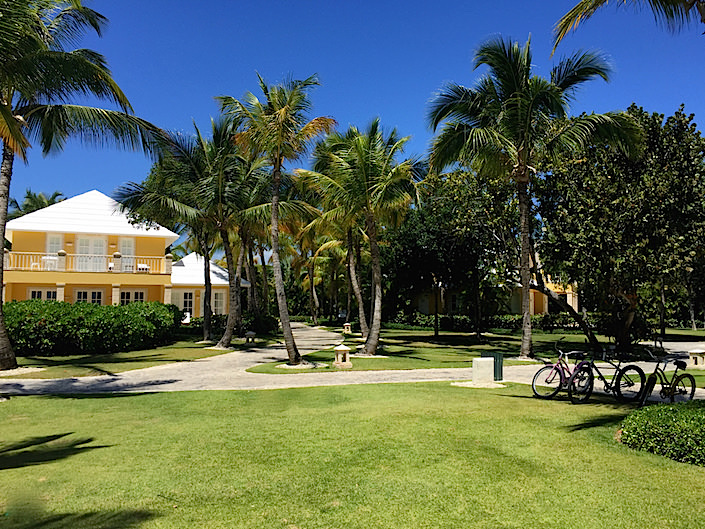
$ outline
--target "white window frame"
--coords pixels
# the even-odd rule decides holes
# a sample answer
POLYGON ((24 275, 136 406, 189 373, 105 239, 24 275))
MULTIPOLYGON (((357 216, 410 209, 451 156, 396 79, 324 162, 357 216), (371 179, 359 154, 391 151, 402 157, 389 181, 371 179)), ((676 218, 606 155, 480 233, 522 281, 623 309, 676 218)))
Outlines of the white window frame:
POLYGON ((180 298, 182 312, 187 311, 192 318, 194 316, 194 312, 195 292, 193 291, 183 291, 181 294, 181 300, 180 298), (191 297, 190 302, 190 307, 187 307, 187 302, 186 298, 188 294, 191 297))
POLYGON ((118 240, 118 250, 121 255, 121 266, 123 272, 134 272, 136 263, 135 254, 136 242, 134 237, 120 237, 118 240), (125 247, 130 245, 130 248, 125 247))
POLYGON ((108 270, 107 257, 108 240, 106 236, 81 236, 76 239, 77 265, 77 270, 83 272, 104 272, 108 270), (97 241, 102 241, 102 253, 95 253, 94 243, 97 241), (87 242, 89 252, 85 253, 81 251, 82 242, 87 242))
POLYGON ((105 300, 105 289, 98 289, 92 288, 90 289, 78 289, 74 290, 74 303, 83 302, 92 303, 96 304, 103 305, 105 300), (85 300, 79 300, 79 294, 83 293, 87 294, 85 300), (95 298, 100 297, 100 303, 95 303, 95 298))
POLYGON ((120 294, 120 298, 119 302, 121 306, 122 305, 138 302, 145 302, 147 299, 147 295, 145 289, 121 289, 120 294), (123 303, 123 295, 125 294, 130 295, 125 303, 123 303), (140 299, 135 299, 139 297, 140 299))
POLYGON ((225 314, 225 308, 226 292, 222 291, 212 291, 212 302, 211 307, 214 314, 225 314), (219 302, 218 298, 221 298, 219 302))
POLYGON ((29 300, 33 299, 44 300, 56 300, 57 294, 56 288, 38 287, 27 287, 27 299, 29 300), (38 293, 40 297, 32 297, 34 293, 38 293))
POLYGON ((47 233, 46 240, 46 253, 49 255, 56 255, 63 247, 63 235, 55 233, 47 233))

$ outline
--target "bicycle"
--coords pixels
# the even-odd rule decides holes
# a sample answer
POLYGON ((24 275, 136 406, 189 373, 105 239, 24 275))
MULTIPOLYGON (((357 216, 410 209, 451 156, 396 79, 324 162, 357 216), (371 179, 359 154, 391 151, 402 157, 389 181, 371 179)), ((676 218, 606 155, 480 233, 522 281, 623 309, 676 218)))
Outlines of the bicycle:
POLYGON ((589 359, 580 363, 574 370, 568 383, 568 394, 572 404, 581 404, 587 402, 593 392, 595 373, 604 386, 604 392, 613 394, 618 401, 625 402, 634 402, 640 398, 646 379, 644 372, 638 365, 630 364, 622 367, 622 360, 618 355, 616 364, 614 358, 610 358, 604 348, 602 352, 602 361, 610 365, 601 369, 614 369, 614 374, 611 379, 607 378, 595 362, 595 353, 589 359))
POLYGON ((648 352, 656 361, 656 366, 653 372, 649 376, 640 399, 640 406, 644 406, 655 387, 657 382, 661 384, 660 397, 664 400, 669 399, 671 403, 688 401, 693 399, 696 387, 694 377, 688 373, 683 373, 677 377, 678 370, 685 370, 687 366, 685 362, 670 354, 660 358, 655 357, 651 351, 648 352), (675 368, 669 381, 668 376, 664 370, 669 362, 674 362, 675 368), (663 362, 663 367, 660 366, 661 362, 663 362))
POLYGON ((567 388, 567 384, 578 361, 584 358, 584 351, 574 351, 566 352, 561 350, 558 345, 562 339, 553 345, 558 354, 558 360, 554 363, 549 363, 537 371, 532 380, 532 390, 535 396, 542 399, 551 399, 560 391, 567 388), (572 370, 569 362, 569 356, 576 354, 576 362, 572 370))

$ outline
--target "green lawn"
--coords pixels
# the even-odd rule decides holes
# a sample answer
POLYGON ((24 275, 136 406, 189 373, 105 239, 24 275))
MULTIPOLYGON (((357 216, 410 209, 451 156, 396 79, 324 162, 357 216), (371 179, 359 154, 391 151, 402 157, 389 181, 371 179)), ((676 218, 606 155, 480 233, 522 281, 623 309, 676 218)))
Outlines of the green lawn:
MULTIPOLYGON (((385 348, 377 354, 388 358, 352 358, 353 370, 417 369, 434 368, 472 367, 472 360, 480 356, 483 351, 503 352, 505 356, 504 364, 509 365, 523 364, 527 362, 515 359, 519 355, 521 334, 517 332, 497 332, 484 334, 483 342, 479 343, 474 334, 443 332, 436 338, 431 331, 384 329, 382 333, 382 342, 385 348)), ((584 335, 575 333, 550 333, 535 331, 533 335, 534 349, 538 357, 555 356, 554 344, 562 338, 562 349, 586 348, 584 335)), ((304 356, 307 361, 327 364, 327 366, 314 369, 292 371, 276 368, 284 362, 274 362, 257 366, 248 370, 252 372, 276 374, 287 374, 316 371, 336 370, 331 364, 334 359, 333 348, 304 356)), ((362 342, 358 339, 348 339, 345 343, 353 349, 362 342)))
POLYGON ((0 528, 24 529, 223 528, 271 529, 468 528, 594 529, 616 526, 630 528, 692 528, 705 526, 705 503, 701 500, 705 469, 626 449, 613 439, 619 423, 630 409, 607 402, 575 407, 563 400, 541 401, 530 397, 529 387, 516 385, 497 390, 458 388, 446 383, 428 383, 238 392, 196 392, 111 396, 51 397, 16 397, 0 404, 0 528))
MULTIPOLYGON (((194 337, 187 339, 181 340, 169 345, 151 349, 101 355, 83 355, 44 357, 17 357, 19 367, 40 367, 44 370, 8 377, 1 378, 43 378, 48 379, 86 376, 118 373, 126 371, 177 362, 185 362, 222 354, 223 351, 208 349, 209 345, 197 344, 201 337, 194 337)), ((245 343, 237 343, 234 339, 233 348, 246 348, 245 343)), ((261 345, 263 341, 259 340, 257 345, 261 345)))

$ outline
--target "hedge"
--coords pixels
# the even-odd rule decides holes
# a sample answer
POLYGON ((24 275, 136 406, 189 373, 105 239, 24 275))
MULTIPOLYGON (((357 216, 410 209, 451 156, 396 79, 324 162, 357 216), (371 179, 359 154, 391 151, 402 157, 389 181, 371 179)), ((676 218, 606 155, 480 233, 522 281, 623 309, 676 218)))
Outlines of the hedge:
POLYGON ((626 417, 622 424, 621 442, 634 449, 646 451, 664 456, 677 461, 705 466, 705 401, 694 400, 686 403, 672 404, 658 404, 636 410, 626 417))
MULTIPOLYGON (((250 330, 260 334, 275 334, 279 325, 278 319, 270 315, 256 315, 250 312, 245 311, 242 316, 242 327, 235 330, 235 335, 239 336, 243 336, 246 331, 250 330)), ((227 314, 214 314, 211 319, 212 332, 214 336, 218 336, 224 333, 227 320, 227 314)), ((182 327, 188 329, 192 335, 202 333, 203 323, 203 317, 193 317, 188 324, 184 324, 182 327)))
POLYGON ((170 342, 180 322, 181 314, 178 307, 157 302, 135 303, 122 306, 104 306, 86 303, 71 304, 66 302, 32 300, 6 303, 3 308, 8 333, 16 354, 20 356, 58 356, 82 354, 99 354, 150 348, 170 342))

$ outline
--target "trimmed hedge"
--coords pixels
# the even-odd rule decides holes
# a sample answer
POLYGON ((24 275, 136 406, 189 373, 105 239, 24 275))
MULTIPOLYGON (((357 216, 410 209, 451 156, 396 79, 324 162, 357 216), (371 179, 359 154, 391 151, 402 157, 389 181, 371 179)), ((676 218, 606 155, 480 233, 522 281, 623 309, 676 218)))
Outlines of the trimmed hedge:
POLYGON ((52 301, 31 300, 6 303, 3 307, 7 329, 11 342, 18 356, 58 356, 84 354, 100 354, 149 348, 171 342, 179 326, 181 315, 178 307, 157 302, 135 303, 122 306, 103 306, 86 303, 71 303, 52 301))
POLYGON ((694 400, 686 403, 676 404, 660 404, 638 409, 625 418, 622 425, 621 440, 626 446, 664 456, 677 461, 705 466, 705 401, 694 400))
MULTIPOLYGON (((235 330, 235 336, 243 336, 246 331, 250 330, 260 334, 276 334, 279 324, 278 319, 270 315, 263 315, 257 316, 250 312, 245 311, 242 316, 242 328, 235 330)), ((224 333, 227 321, 227 314, 213 314, 211 319, 212 331, 216 337, 224 333)), ((193 317, 188 324, 184 324, 182 327, 187 329, 193 334, 202 333, 203 323, 203 317, 193 317)))

